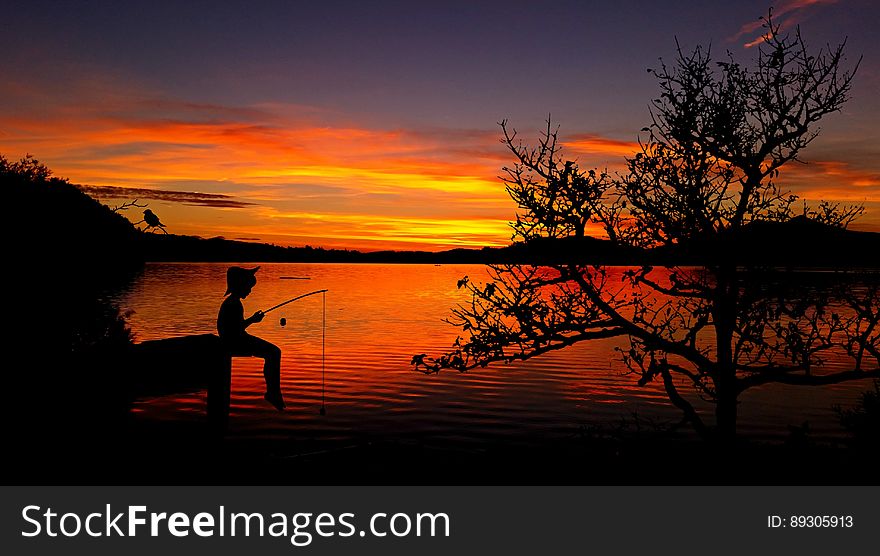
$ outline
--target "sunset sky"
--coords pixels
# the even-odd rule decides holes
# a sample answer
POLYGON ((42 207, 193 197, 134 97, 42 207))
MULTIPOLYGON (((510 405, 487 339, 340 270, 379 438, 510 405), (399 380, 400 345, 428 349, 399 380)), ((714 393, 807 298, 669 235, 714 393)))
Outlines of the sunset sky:
POLYGON ((510 158, 500 143, 499 121, 505 118, 531 139, 550 113, 559 125, 566 151, 583 166, 619 169, 649 119, 648 104, 657 94, 656 82, 646 69, 674 56, 675 36, 686 50, 701 42, 746 62, 761 31, 755 23, 771 4, 785 29, 799 23, 807 42, 815 47, 848 39, 849 64, 864 56, 849 104, 822 122, 822 134, 802 155, 809 164, 793 166, 780 182, 806 198, 864 202, 868 211, 854 228, 880 231, 880 37, 880 4, 874 0, 679 1, 479 2, 55 2, 3 0, 0 47, 0 154, 17 159, 29 152, 62 176, 112 205, 135 198, 149 204, 173 233, 248 239, 283 244, 367 249, 435 249, 508 244, 514 207, 497 177, 510 158))

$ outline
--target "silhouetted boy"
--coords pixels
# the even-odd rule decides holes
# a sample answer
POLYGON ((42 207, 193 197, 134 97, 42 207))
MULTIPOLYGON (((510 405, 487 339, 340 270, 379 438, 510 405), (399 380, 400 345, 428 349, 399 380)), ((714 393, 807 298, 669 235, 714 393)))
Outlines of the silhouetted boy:
POLYGON ((256 282, 255 274, 259 267, 248 269, 240 267, 230 267, 227 271, 227 298, 223 301, 218 314, 217 325, 219 336, 232 355, 258 357, 264 360, 263 372, 267 390, 263 397, 279 410, 285 409, 285 405, 280 386, 280 373, 281 351, 276 345, 247 333, 246 328, 252 324, 263 320, 264 315, 262 311, 258 311, 248 318, 244 318, 244 311, 241 300, 249 295, 256 282))

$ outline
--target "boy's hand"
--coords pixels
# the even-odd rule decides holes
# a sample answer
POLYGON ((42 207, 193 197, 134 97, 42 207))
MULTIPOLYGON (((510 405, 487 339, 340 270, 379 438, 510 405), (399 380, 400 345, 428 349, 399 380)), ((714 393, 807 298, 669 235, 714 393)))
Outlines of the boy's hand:
POLYGON ((261 311, 256 311, 258 312, 254 313, 250 319, 253 322, 257 323, 262 321, 264 317, 264 313, 261 311))

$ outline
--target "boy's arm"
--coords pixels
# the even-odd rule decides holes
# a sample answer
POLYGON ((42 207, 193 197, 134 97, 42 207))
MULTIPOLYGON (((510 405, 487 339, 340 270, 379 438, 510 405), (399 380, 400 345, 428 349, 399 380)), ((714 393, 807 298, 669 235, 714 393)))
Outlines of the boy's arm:
POLYGON ((258 311, 250 317, 243 320, 244 328, 248 327, 252 324, 260 322, 263 320, 265 314, 261 311, 258 311))

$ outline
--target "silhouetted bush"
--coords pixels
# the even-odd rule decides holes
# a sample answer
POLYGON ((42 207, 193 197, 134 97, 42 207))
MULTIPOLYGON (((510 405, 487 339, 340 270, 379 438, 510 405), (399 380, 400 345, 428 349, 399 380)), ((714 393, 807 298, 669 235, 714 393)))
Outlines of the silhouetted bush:
POLYGON ((30 155, 16 162, 10 162, 0 153, 0 188, 5 208, 2 219, 3 235, 6 240, 16 239, 9 244, 15 258, 41 268, 51 268, 58 264, 74 264, 76 272, 62 272, 69 269, 57 269, 69 279, 75 279, 84 274, 87 280, 100 279, 107 271, 135 265, 139 260, 138 247, 140 232, 125 218, 84 193, 64 179, 53 177, 51 170, 30 155))
POLYGON ((869 390, 862 393, 860 403, 856 406, 845 410, 839 406, 834 408, 838 414, 842 425, 848 432, 852 434, 855 445, 869 450, 880 451, 880 381, 875 380, 873 384, 873 390, 869 390))
MULTIPOLYGON (((119 363, 131 342, 131 333, 118 309, 107 301, 108 293, 131 278, 140 264, 137 241, 140 233, 125 219, 64 180, 53 177, 49 169, 30 156, 12 163, 0 154, 0 190, 5 194, 3 221, 7 263, 5 272, 8 333, 4 334, 6 360, 11 376, 9 396, 15 421, 13 433, 22 456, 17 462, 29 473, 39 473, 43 466, 60 465, 54 455, 64 450, 110 450, 114 444, 110 440, 124 420, 128 405, 123 371, 119 363)), ((66 466, 86 458, 65 459, 66 466)))

